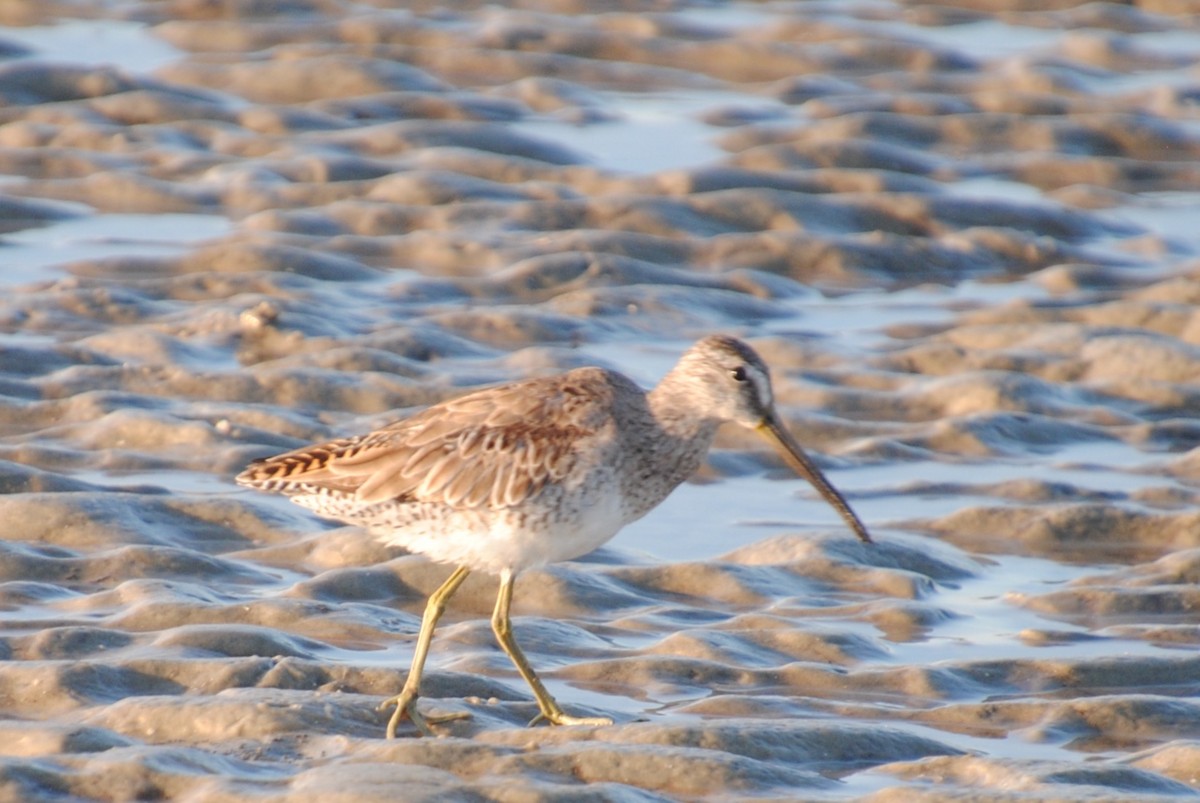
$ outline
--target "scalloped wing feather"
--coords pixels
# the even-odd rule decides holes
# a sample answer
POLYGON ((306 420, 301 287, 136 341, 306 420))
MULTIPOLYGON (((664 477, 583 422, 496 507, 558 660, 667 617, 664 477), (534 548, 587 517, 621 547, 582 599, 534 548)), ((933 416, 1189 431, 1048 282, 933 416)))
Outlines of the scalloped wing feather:
POLYGON ((522 503, 548 484, 564 480, 576 463, 581 445, 611 421, 609 398, 612 390, 608 373, 588 368, 558 378, 525 382, 483 390, 432 407, 416 415, 369 434, 295 450, 251 465, 237 480, 242 484, 292 495, 310 493, 314 487, 353 494, 359 504, 366 506, 386 501, 435 502, 454 507, 510 507, 522 503))

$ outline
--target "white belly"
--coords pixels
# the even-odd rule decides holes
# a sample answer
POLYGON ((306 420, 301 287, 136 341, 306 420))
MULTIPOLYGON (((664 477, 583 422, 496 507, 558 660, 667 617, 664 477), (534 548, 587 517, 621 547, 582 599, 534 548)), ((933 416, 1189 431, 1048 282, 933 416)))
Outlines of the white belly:
POLYGON ((625 504, 613 485, 602 489, 571 494, 567 503, 559 505, 554 498, 539 497, 516 508, 502 509, 448 510, 424 506, 402 506, 390 520, 375 519, 370 529, 385 543, 399 546, 438 561, 496 574, 508 569, 514 573, 587 554, 612 538, 626 522, 625 504))

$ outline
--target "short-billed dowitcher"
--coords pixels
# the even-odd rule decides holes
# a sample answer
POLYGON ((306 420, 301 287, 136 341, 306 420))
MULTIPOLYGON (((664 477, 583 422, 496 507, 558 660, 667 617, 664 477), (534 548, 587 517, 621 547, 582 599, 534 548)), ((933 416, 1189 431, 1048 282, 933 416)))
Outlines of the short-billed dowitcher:
POLYGON ((389 738, 406 715, 422 733, 431 734, 429 725, 458 717, 424 718, 417 709, 420 679, 435 627, 446 603, 473 569, 499 575, 500 587, 491 622, 497 640, 533 691, 541 713, 530 724, 543 720, 558 725, 611 725, 609 718, 567 716, 546 689, 514 640, 510 618, 514 578, 524 570, 580 556, 607 542, 623 526, 645 515, 699 467, 721 423, 733 422, 759 431, 779 449, 787 463, 835 508, 862 541, 871 541, 867 530, 845 500, 790 435, 776 412, 767 366, 748 345, 730 336, 710 336, 693 345, 654 389, 647 393, 620 373, 594 367, 485 389, 432 406, 418 414, 368 434, 310 446, 255 462, 236 478, 241 484, 264 491, 279 492, 320 515, 369 528, 384 541, 458 567, 428 599, 409 674, 401 692, 383 704, 396 706, 387 728, 389 738))

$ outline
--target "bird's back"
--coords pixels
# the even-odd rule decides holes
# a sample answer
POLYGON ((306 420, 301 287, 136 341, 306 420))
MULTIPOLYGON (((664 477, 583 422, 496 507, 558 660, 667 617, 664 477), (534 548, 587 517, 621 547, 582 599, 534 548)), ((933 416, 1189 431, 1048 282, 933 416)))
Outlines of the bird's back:
POLYGON ((620 374, 597 368, 581 368, 556 377, 536 379, 484 389, 435 405, 411 417, 367 434, 308 446, 253 463, 236 478, 241 485, 285 495, 325 516, 361 523, 363 513, 380 505, 433 505, 455 510, 497 511, 522 507, 548 487, 572 487, 600 468, 615 463, 618 436, 615 412, 628 397, 641 398, 642 391, 620 374))

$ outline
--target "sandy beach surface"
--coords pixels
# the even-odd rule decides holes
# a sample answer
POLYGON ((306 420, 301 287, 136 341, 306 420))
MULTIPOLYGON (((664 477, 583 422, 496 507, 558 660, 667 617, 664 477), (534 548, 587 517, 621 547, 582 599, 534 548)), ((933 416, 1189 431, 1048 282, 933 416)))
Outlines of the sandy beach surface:
POLYGON ((1200 8, 1194 0, 1105 3, 968 0, 955 3, 654 0, 398 3, 381 0, 4 0, 0 23, 0 800, 374 801, 729 800, 1190 800, 1200 793, 1200 8), (446 614, 427 669, 423 707, 472 715, 422 739, 407 725, 388 742, 378 704, 402 685, 426 597, 450 571, 231 481, 249 461, 320 439, 358 433, 477 386, 598 363, 651 386, 693 340, 717 330, 747 338, 772 366, 782 416, 871 528, 878 544, 864 544, 752 434, 724 430, 704 469, 657 510, 587 558, 523 575, 516 585, 515 635, 569 712, 613 718, 612 727, 525 728, 537 707, 488 627, 496 579, 473 574, 446 614))

